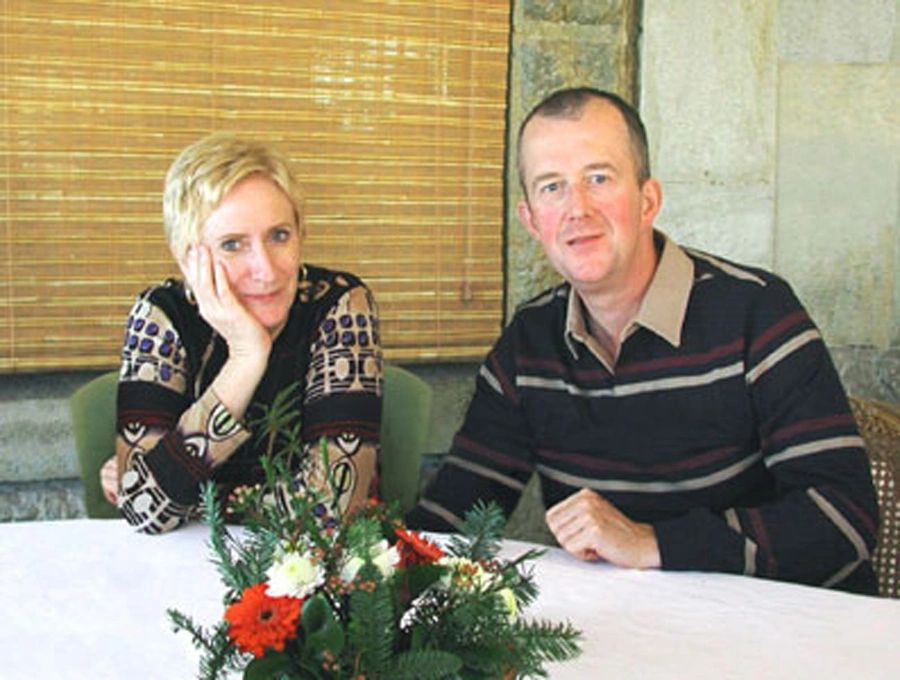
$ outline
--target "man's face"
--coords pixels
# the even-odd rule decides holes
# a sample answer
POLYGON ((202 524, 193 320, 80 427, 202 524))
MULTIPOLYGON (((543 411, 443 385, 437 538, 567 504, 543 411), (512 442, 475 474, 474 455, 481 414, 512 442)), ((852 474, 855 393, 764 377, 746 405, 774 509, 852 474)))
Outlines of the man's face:
POLYGON ((653 178, 639 184, 626 123, 617 108, 597 98, 587 103, 578 119, 534 117, 524 129, 520 152, 527 197, 518 204, 518 216, 533 237, 541 243, 549 259, 562 276, 581 293, 626 291, 652 274, 655 263, 651 226, 660 206, 661 196, 658 183, 653 178))

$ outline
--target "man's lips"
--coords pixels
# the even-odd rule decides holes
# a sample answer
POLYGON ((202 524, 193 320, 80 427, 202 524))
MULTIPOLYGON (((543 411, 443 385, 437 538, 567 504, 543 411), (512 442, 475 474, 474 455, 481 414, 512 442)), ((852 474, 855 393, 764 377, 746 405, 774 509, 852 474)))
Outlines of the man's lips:
POLYGON ((585 234, 580 234, 573 236, 567 238, 565 242, 567 246, 581 246, 603 238, 601 233, 587 233, 585 234))

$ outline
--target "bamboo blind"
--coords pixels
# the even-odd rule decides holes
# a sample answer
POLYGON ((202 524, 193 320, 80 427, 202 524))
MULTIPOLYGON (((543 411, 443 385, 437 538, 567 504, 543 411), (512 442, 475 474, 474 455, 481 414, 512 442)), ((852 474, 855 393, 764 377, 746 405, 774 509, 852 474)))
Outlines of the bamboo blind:
POLYGON ((3 223, 0 227, 0 372, 109 366, 117 364, 125 315, 138 291, 176 272, 161 233, 161 192, 166 169, 180 148, 212 130, 232 130, 276 142, 294 160, 307 197, 306 261, 356 272, 369 283, 379 304, 386 357, 400 360, 481 358, 499 331, 502 311, 502 175, 509 21, 509 0, 298 0, 294 2, 79 0, 2 0, 2 118, 0 131, 3 223))

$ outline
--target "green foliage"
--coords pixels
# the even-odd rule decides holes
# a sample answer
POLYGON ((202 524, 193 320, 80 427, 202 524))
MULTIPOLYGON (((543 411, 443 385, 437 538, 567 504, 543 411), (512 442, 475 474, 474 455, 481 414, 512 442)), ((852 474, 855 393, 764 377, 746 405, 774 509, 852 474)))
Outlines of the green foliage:
MULTIPOLYGON (((390 667, 397 631, 390 594, 383 583, 378 583, 372 592, 365 589, 359 589, 350 594, 350 607, 349 634, 350 646, 356 649, 354 675, 362 675, 368 678, 390 677, 386 675, 390 667)), ((372 572, 363 567, 360 574, 364 580, 372 572)))
POLYGON ((306 655, 318 658, 323 656, 326 651, 336 657, 343 651, 345 640, 344 631, 329 602, 323 595, 318 594, 305 601, 302 610, 301 621, 305 635, 305 649, 306 655))
POLYGON ((193 644, 202 652, 198 676, 199 680, 216 680, 225 669, 236 669, 234 662, 239 653, 232 645, 227 633, 227 624, 223 621, 213 628, 208 630, 198 625, 190 618, 173 609, 168 609, 167 613, 175 631, 184 630, 191 634, 193 644))
POLYGON ((455 675, 462 667, 462 659, 457 655, 449 652, 438 650, 419 650, 403 652, 396 656, 385 677, 394 680, 439 680, 455 675))
POLYGON ((505 520, 499 506, 479 504, 466 516, 462 536, 450 537, 444 553, 414 537, 399 538, 394 530, 403 529, 398 506, 370 505, 345 515, 330 500, 338 497, 332 478, 321 491, 296 482, 294 475, 303 474, 311 455, 319 455, 327 471, 327 446, 323 440, 316 451, 303 452, 297 394, 288 390, 262 411, 254 426, 271 453, 261 461, 266 481, 228 497, 228 518, 241 517, 243 531, 229 532, 222 501, 212 483, 202 487, 202 511, 209 527, 212 557, 225 587, 224 607, 239 607, 246 589, 267 581, 268 575, 286 567, 286 555, 304 577, 302 594, 289 594, 302 600, 296 634, 285 638, 283 652, 269 647, 259 659, 241 651, 230 636, 226 620, 207 630, 177 611, 168 611, 175 629, 188 632, 201 654, 199 677, 203 680, 216 680, 233 671, 242 672, 245 680, 346 680, 364 677, 368 680, 484 680, 503 677, 511 668, 521 677, 546 677, 543 665, 576 657, 580 633, 567 624, 525 621, 518 613, 538 596, 530 565, 543 551, 529 551, 510 562, 497 559, 505 520), (399 564, 396 557, 401 545, 405 551, 399 564), (514 598, 516 611, 510 610, 509 599, 514 598))
POLYGON ((259 412, 258 416, 248 418, 248 428, 255 433, 259 441, 265 444, 266 458, 271 460, 277 455, 290 466, 294 458, 303 456, 302 427, 300 401, 300 383, 294 383, 277 394, 270 406, 254 405, 255 410, 259 412))
POLYGON ((482 501, 478 501, 466 515, 461 527, 462 537, 452 537, 449 552, 455 555, 469 558, 474 561, 484 561, 492 559, 499 551, 506 520, 501 508, 496 503, 486 504, 482 501))

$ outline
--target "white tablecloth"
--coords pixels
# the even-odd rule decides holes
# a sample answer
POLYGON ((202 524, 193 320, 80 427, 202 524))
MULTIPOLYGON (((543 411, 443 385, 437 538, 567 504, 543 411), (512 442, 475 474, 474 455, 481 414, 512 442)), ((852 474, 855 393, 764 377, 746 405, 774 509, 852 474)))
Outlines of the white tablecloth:
MULTIPOLYGON (((640 572, 581 562, 554 548, 535 565, 541 596, 526 614, 555 621, 569 620, 584 632, 583 655, 574 662, 549 667, 553 679, 653 678, 874 679, 900 677, 900 602, 748 578, 715 574, 640 572)), ((220 579, 209 561, 206 526, 194 525, 160 537, 136 534, 122 521, 76 520, 70 521, 0 524, 0 676, 3 680, 64 678, 185 679, 196 677, 198 657, 186 633, 173 634, 165 610, 173 606, 207 626, 222 616, 220 579)), ((527 545, 511 542, 503 548, 507 557, 521 553, 527 545)))

